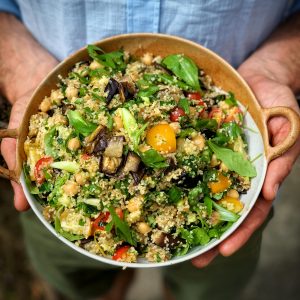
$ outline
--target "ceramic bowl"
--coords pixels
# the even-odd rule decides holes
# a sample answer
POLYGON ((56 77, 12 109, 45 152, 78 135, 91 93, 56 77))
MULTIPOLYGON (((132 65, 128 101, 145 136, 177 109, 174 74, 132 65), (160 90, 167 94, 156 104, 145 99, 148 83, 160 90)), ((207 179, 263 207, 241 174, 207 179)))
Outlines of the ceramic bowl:
POLYGON ((184 256, 175 257, 168 261, 157 263, 150 263, 143 259, 139 259, 137 263, 129 263, 121 262, 95 255, 77 246, 56 233, 54 229, 44 218, 42 214, 42 208, 30 193, 26 185, 22 171, 22 165, 26 158, 23 147, 28 131, 30 116, 37 113, 39 105, 45 96, 49 96, 52 89, 56 89, 58 81, 58 75, 65 77, 75 63, 89 59, 86 47, 82 48, 59 64, 43 81, 34 92, 27 108, 22 122, 19 128, 0 130, 0 137, 12 137, 17 139, 16 170, 0 169, 1 176, 12 180, 21 183, 28 201, 31 207, 37 216, 50 232, 68 246, 84 255, 92 258, 98 261, 123 267, 158 267, 171 265, 191 259, 204 253, 219 244, 237 229, 246 217, 254 205, 263 185, 268 163, 288 150, 296 141, 299 135, 300 125, 299 117, 292 109, 285 107, 261 108, 250 88, 237 72, 226 62, 215 53, 193 42, 177 37, 159 34, 129 34, 116 36, 99 41, 95 45, 108 52, 122 48, 137 57, 149 52, 163 57, 175 53, 182 53, 188 56, 213 79, 214 83, 226 91, 232 91, 241 104, 248 112, 245 118, 246 126, 253 130, 245 130, 249 146, 249 155, 251 159, 261 155, 254 163, 258 175, 252 180, 250 189, 247 194, 242 195, 241 199, 244 204, 244 208, 238 221, 223 234, 220 239, 213 239, 208 245, 195 247, 184 256), (291 129, 287 138, 280 144, 273 147, 269 144, 267 121, 273 116, 283 116, 290 121, 291 129))

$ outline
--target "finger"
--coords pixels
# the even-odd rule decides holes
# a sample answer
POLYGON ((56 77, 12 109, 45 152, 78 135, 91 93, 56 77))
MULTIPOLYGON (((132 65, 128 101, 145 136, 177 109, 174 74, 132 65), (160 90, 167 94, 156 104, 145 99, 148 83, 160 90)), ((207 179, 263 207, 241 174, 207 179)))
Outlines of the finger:
POLYGON ((28 210, 30 206, 29 205, 25 196, 22 188, 21 185, 20 185, 15 182, 11 182, 14 192, 14 204, 15 208, 19 211, 23 211, 28 210))
POLYGON ((214 259, 218 256, 219 252, 217 248, 214 248, 209 251, 193 259, 192 262, 193 265, 198 268, 203 268, 210 264, 214 259))
POLYGON ((263 223, 267 217, 269 212, 272 205, 272 201, 267 201, 262 198, 259 198, 256 203, 249 215, 236 231, 229 237, 223 242, 219 245, 218 249, 220 253, 224 256, 230 256, 242 247, 248 240, 251 236, 263 223))
POLYGON ((275 198, 279 187, 284 180, 290 172, 294 163, 298 156, 300 151, 300 138, 297 143, 286 153, 282 156, 270 162, 268 166, 267 172, 264 183, 262 189, 262 194, 265 199, 270 201, 275 198))

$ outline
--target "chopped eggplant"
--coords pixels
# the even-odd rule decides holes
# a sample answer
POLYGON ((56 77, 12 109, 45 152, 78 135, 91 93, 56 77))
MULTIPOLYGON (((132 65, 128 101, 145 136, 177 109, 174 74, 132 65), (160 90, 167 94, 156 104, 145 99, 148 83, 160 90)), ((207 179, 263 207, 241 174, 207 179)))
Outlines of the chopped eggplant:
POLYGON ((123 145, 125 140, 124 136, 115 136, 117 137, 112 137, 108 142, 107 146, 104 152, 104 155, 110 157, 115 157, 119 158, 122 157, 123 151, 123 145))
POLYGON ((104 156, 103 154, 102 159, 100 159, 100 169, 103 173, 111 175, 116 173, 122 162, 122 158, 112 157, 104 156))
POLYGON ((107 85, 106 86, 104 91, 107 92, 108 92, 108 96, 106 98, 106 103, 109 104, 115 95, 119 93, 119 86, 120 84, 115 79, 111 78, 110 79, 107 85))
POLYGON ((126 175, 130 172, 137 172, 139 167, 140 160, 139 156, 132 152, 129 152, 126 158, 126 161, 122 171, 122 175, 126 175))
POLYGON ((87 145, 89 143, 93 142, 96 138, 99 133, 105 128, 103 125, 99 125, 92 133, 85 138, 85 144, 87 145))
POLYGON ((95 143, 93 151, 94 154, 99 155, 105 150, 108 144, 109 140, 109 135, 108 131, 106 127, 104 127, 98 134, 96 138, 95 139, 95 143))
POLYGON ((61 108, 62 110, 62 114, 65 115, 66 115, 67 110, 75 110, 76 108, 76 106, 72 104, 68 103, 64 103, 63 101, 62 108, 61 108))
POLYGON ((121 81, 119 87, 120 98, 122 102, 124 102, 129 99, 134 97, 135 92, 135 88, 134 83, 127 81, 121 81))
POLYGON ((134 181, 134 185, 138 185, 142 179, 145 174, 145 170, 144 166, 142 167, 141 168, 141 164, 137 172, 130 172, 130 173, 132 176, 134 181))
POLYGON ((183 241, 180 237, 175 237, 171 234, 169 233, 159 232, 159 234, 157 234, 152 238, 154 243, 160 247, 165 248, 163 247, 173 248, 176 246, 180 245, 183 241))

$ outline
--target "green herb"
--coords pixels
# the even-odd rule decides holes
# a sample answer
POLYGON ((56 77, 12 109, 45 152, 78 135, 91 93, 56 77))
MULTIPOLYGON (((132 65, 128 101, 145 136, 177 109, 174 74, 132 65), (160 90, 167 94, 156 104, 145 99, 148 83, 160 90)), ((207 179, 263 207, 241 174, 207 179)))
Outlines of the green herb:
POLYGON ((205 196, 204 199, 204 203, 206 207, 206 210, 209 217, 212 213, 212 205, 213 207, 212 199, 207 196, 205 196))
POLYGON ((189 191, 188 196, 188 200, 189 204, 193 207, 193 206, 197 205, 202 195, 203 191, 203 190, 202 186, 199 185, 189 191))
POLYGON ((61 188, 69 178, 69 174, 67 172, 60 177, 56 178, 53 190, 51 192, 48 196, 48 200, 50 204, 50 205, 54 206, 56 205, 57 197, 61 192, 61 188))
POLYGON ((174 55, 170 55, 164 58, 162 62, 163 65, 170 70, 180 79, 197 91, 200 91, 200 87, 198 75, 198 68, 194 62, 189 58, 183 55, 176 54, 174 55))
POLYGON ((178 103, 178 106, 183 109, 186 114, 189 114, 190 110, 190 104, 189 100, 185 98, 181 98, 178 103))
POLYGON ((182 198, 183 196, 183 192, 180 188, 176 186, 172 186, 168 191, 167 194, 169 198, 169 202, 175 204, 179 202, 182 198))
POLYGON ((91 94, 93 98, 93 99, 98 100, 102 102, 106 101, 104 100, 106 99, 102 96, 101 96, 94 92, 91 93, 91 94))
POLYGON ((78 171, 79 170, 79 166, 76 162, 68 161, 58 161, 60 162, 55 162, 51 163, 50 167, 54 168, 67 171, 67 172, 74 173, 78 171))
POLYGON ((245 159, 243 155, 239 152, 235 152, 227 148, 220 147, 210 141, 206 141, 211 150, 216 154, 217 158, 221 160, 228 168, 228 169, 237 173, 242 176, 253 177, 257 175, 255 167, 253 166, 249 160, 245 159))
POLYGON ((78 203, 76 208, 79 210, 82 210, 85 216, 91 217, 91 215, 96 214, 99 212, 98 208, 94 206, 87 204, 83 202, 79 202, 81 203, 78 203))
POLYGON ((111 131, 113 128, 114 122, 112 117, 111 114, 107 113, 106 116, 107 114, 107 120, 108 118, 107 124, 107 128, 111 131))
POLYGON ((192 127, 196 129, 198 131, 205 129, 212 130, 212 131, 216 131, 218 127, 218 123, 217 122, 215 119, 196 119, 191 123, 192 127))
POLYGON ((55 126, 52 126, 49 131, 46 133, 44 138, 45 150, 46 155, 54 157, 57 157, 57 153, 55 149, 54 148, 53 142, 57 132, 57 130, 55 126))
POLYGON ((139 152, 139 155, 144 164, 149 167, 156 169, 165 168, 169 166, 169 164, 167 163, 165 158, 155 150, 154 149, 150 149, 144 152, 139 152))
POLYGON ((194 133, 196 133, 195 129, 191 128, 186 128, 188 129, 184 129, 180 131, 179 136, 179 137, 184 138, 190 136, 194 133))
POLYGON ((206 231, 202 228, 196 227, 198 228, 196 228, 192 230, 193 236, 193 245, 206 245, 210 240, 210 239, 206 231))
POLYGON ((97 68, 99 69, 89 70, 89 76, 91 77, 102 78, 104 76, 108 76, 110 75, 108 71, 103 68, 97 68))
POLYGON ((159 87, 158 86, 150 85, 150 86, 144 89, 140 90, 139 91, 137 95, 139 97, 149 97, 153 95, 159 91, 159 87))
POLYGON ((213 206, 219 214, 219 217, 221 221, 223 221, 236 222, 238 219, 239 217, 240 216, 228 210, 217 204, 213 201, 212 200, 212 204, 213 206))
POLYGON ((105 229, 108 231, 111 231, 113 227, 114 227, 116 234, 120 239, 124 240, 130 244, 134 246, 136 246, 136 242, 133 238, 130 228, 127 223, 119 218, 115 211, 113 207, 109 207, 109 211, 112 217, 112 221, 108 224, 107 224, 105 229))
POLYGON ((65 231, 62 229, 60 219, 60 213, 61 209, 59 209, 55 217, 55 219, 54 226, 57 233, 58 233, 65 238, 70 241, 74 241, 79 240, 84 238, 84 236, 80 235, 75 235, 65 231))
POLYGON ((89 78, 81 76, 81 75, 75 72, 71 72, 69 75, 70 80, 71 79, 75 78, 79 78, 78 79, 80 82, 81 83, 86 85, 89 84, 89 78))
POLYGON ((84 219, 80 219, 79 221, 79 225, 82 226, 84 226, 86 222, 85 221, 84 219))
POLYGON ((225 99, 225 103, 226 103, 231 106, 238 106, 238 103, 236 99, 235 98, 234 94, 231 92, 229 92, 229 96, 225 99))
POLYGON ((108 53, 104 53, 104 51, 98 47, 93 45, 88 45, 87 49, 90 57, 97 61, 104 66, 107 67, 111 68, 113 70, 120 71, 124 71, 126 67, 126 63, 124 61, 124 55, 123 51, 115 51, 108 53))
POLYGON ((82 134, 83 136, 87 136, 93 132, 97 127, 97 125, 90 122, 86 120, 85 121, 79 112, 80 111, 74 111, 70 110, 67 112, 67 116, 71 125, 72 126, 73 126, 76 132, 82 134))

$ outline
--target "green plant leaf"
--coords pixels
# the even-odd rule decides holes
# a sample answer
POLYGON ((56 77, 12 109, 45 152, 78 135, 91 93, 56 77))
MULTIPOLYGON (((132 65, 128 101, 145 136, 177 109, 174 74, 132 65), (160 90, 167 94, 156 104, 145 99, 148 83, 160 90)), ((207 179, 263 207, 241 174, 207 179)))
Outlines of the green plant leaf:
POLYGON ((235 222, 239 219, 239 215, 236 214, 228 210, 217 204, 213 201, 212 200, 212 204, 215 209, 219 214, 219 216, 220 220, 225 221, 231 222, 235 222))
POLYGON ((173 54, 175 55, 170 55, 164 58, 162 62, 163 65, 170 70, 180 79, 197 91, 200 91, 200 87, 198 75, 198 68, 194 62, 189 58, 183 55, 177 54, 173 54))
POLYGON ((53 141, 56 135, 56 133, 57 131, 55 126, 52 126, 49 131, 46 133, 44 138, 45 150, 46 155, 51 156, 55 158, 57 155, 56 149, 55 151, 53 144, 53 141))
POLYGON ((86 137, 87 136, 91 134, 97 127, 97 125, 90 122, 86 120, 85 121, 79 112, 80 111, 75 111, 69 110, 67 113, 67 115, 69 122, 74 128, 76 132, 81 134, 86 137))
POLYGON ((140 152, 138 153, 141 159, 146 166, 156 169, 165 168, 169 166, 169 164, 167 163, 165 158, 155 150, 154 149, 150 149, 144 152, 140 152))
POLYGON ((59 162, 55 162, 51 163, 50 167, 54 168, 67 171, 67 172, 74 173, 78 171, 79 170, 79 166, 76 162, 70 161, 57 161, 59 162))
POLYGON ((183 109, 186 114, 189 114, 190 110, 190 104, 189 100, 185 98, 181 98, 178 103, 178 106, 183 109))
POLYGON ((220 159, 228 168, 228 169, 237 173, 242 176, 253 177, 255 177, 257 174, 255 167, 253 166, 249 160, 245 159, 243 155, 239 152, 235 152, 230 149, 218 146, 211 141, 207 141, 207 143, 211 150, 214 152, 218 159, 220 159))

